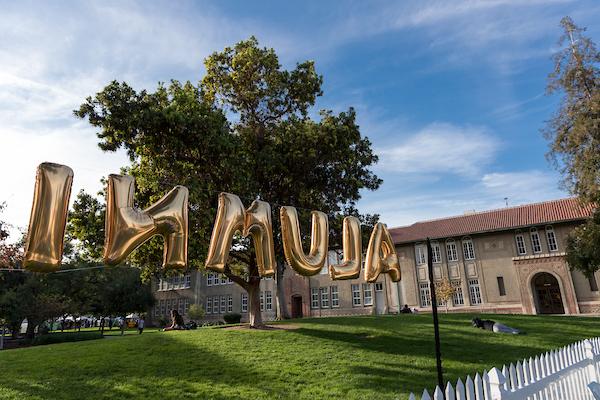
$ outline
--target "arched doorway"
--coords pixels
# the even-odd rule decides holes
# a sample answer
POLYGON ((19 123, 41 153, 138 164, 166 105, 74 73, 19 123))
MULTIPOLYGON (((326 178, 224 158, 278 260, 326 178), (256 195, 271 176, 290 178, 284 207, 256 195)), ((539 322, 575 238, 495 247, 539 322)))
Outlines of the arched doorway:
POLYGON ((291 299, 291 317, 294 318, 301 318, 303 317, 302 296, 298 295, 294 295, 291 299))
POLYGON ((544 272, 542 272, 535 275, 532 280, 533 291, 537 308, 538 314, 564 314, 564 307, 560 287, 557 279, 552 274, 544 272))

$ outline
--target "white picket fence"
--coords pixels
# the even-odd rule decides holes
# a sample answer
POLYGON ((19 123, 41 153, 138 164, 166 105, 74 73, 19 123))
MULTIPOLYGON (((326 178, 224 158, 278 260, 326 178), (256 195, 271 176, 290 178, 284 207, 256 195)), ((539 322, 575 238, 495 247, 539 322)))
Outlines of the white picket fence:
MULTIPOLYGON (((463 382, 460 378, 453 387, 449 381, 443 391, 438 385, 431 396, 425 389, 419 399, 424 400, 556 400, 572 400, 595 399, 587 386, 590 382, 600 382, 600 338, 593 338, 584 340, 553 351, 547 352, 534 358, 525 359, 509 366, 504 365, 501 370, 494 367, 489 372, 485 371, 481 375, 477 373, 473 379, 469 375, 463 382)), ((408 400, 418 400, 412 392, 408 400)))

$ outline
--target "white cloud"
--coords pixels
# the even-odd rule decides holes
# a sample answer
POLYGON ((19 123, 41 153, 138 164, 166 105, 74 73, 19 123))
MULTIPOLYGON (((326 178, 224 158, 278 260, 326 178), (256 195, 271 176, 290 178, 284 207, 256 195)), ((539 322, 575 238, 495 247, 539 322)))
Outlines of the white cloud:
POLYGON ((510 204, 516 205, 552 199, 566 195, 558 186, 559 179, 558 175, 550 172, 537 170, 522 171, 499 173, 498 172, 485 174, 481 180, 484 189, 490 195, 504 198, 507 197, 510 204))
POLYGON ((484 128, 471 126, 461 127, 445 123, 434 123, 424 128, 416 134, 407 138, 398 137, 398 145, 377 150, 381 158, 378 168, 383 170, 392 171, 402 174, 450 174, 464 176, 472 176, 480 171, 482 167, 491 162, 500 146, 500 142, 484 128))

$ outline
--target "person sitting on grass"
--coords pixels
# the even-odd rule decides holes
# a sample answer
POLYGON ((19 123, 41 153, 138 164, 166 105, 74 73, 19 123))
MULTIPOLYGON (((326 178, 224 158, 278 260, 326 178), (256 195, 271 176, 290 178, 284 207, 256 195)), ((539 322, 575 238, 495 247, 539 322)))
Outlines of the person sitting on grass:
POLYGON ((178 311, 174 309, 172 310, 171 311, 171 317, 172 323, 170 327, 166 327, 163 331, 178 330, 185 330, 185 326, 183 318, 178 312, 178 311))
POLYGON ((409 307, 406 303, 400 311, 400 313, 403 313, 408 314, 412 313, 412 311, 410 307, 409 307))
POLYGON ((522 333, 519 330, 491 320, 482 320, 478 317, 472 318, 472 324, 474 327, 495 332, 496 333, 503 333, 518 334, 522 333))

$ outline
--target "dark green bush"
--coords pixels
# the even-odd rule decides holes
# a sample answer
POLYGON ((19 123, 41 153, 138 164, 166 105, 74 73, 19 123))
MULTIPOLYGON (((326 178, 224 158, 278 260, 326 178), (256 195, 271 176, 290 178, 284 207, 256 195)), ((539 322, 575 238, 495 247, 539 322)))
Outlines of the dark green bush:
POLYGON ((33 339, 32 345, 42 345, 58 343, 90 340, 101 339, 103 335, 98 331, 88 331, 86 332, 77 332, 55 333, 51 333, 38 336, 33 339))
POLYGON ((241 314, 237 313, 228 313, 223 316, 224 319, 227 324, 235 324, 240 323, 241 318, 241 314))

